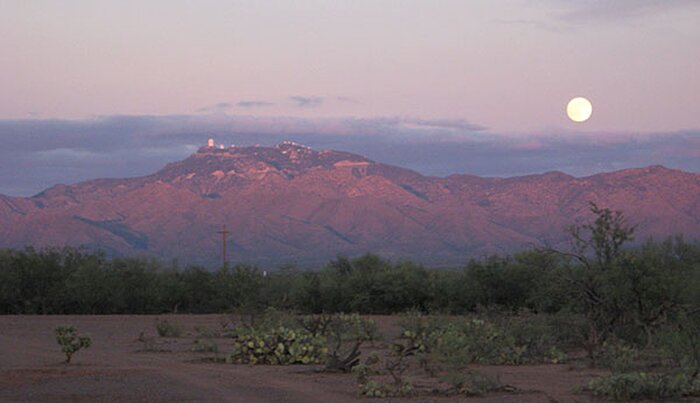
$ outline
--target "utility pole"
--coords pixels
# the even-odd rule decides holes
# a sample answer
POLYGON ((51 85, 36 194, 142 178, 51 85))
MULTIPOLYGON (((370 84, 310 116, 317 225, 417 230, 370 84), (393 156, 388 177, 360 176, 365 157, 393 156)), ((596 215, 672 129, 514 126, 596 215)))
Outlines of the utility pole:
POLYGON ((227 250, 226 246, 227 242, 227 236, 230 232, 226 229, 226 225, 224 224, 221 231, 217 232, 222 235, 222 252, 223 268, 227 267, 228 262, 227 257, 227 250))

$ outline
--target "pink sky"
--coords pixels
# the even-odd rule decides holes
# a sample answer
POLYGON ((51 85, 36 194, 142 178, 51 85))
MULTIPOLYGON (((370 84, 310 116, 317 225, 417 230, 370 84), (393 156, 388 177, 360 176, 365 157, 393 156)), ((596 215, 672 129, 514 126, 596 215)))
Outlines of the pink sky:
POLYGON ((700 1, 647 0, 427 1, 174 1, 4 1, 0 2, 0 119, 51 118, 83 118, 98 115, 124 115, 217 114, 318 118, 335 117, 375 118, 385 116, 418 119, 461 119, 502 134, 566 131, 615 132, 650 132, 700 128, 700 1), (587 96, 594 104, 593 118, 581 125, 568 121, 564 113, 567 100, 575 96, 587 96))

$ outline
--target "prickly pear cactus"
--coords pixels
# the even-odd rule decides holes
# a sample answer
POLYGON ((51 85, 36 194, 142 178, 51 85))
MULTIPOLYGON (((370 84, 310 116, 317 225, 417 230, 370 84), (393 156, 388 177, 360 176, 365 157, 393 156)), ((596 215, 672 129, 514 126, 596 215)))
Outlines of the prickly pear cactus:
POLYGON ((267 330, 252 330, 246 333, 241 333, 234 336, 233 351, 226 360, 231 363, 265 364, 269 365, 314 364, 322 363, 326 356, 328 351, 325 338, 321 336, 315 336, 305 330, 291 329, 283 326, 267 330))

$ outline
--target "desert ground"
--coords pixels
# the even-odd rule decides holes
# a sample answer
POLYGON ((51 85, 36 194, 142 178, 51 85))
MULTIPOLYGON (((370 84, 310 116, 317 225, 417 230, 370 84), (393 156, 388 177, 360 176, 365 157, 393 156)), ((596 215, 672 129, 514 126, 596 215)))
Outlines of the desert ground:
MULTIPOLYGON (((347 402, 365 399, 357 393, 357 385, 352 375, 322 372, 322 366, 256 366, 221 363, 231 342, 228 338, 215 339, 220 349, 215 353, 194 352, 192 348, 196 332, 205 329, 216 329, 222 327, 222 315, 167 315, 168 319, 182 324, 185 329, 184 336, 176 338, 161 338, 156 335, 155 321, 165 316, 145 315, 99 315, 93 316, 0 316, 0 401, 82 402, 106 401, 196 401, 275 402, 347 402), (53 330, 57 325, 72 325, 92 337, 93 345, 88 349, 77 352, 70 364, 64 363, 64 357, 54 337, 53 330), (151 341, 150 348, 144 348, 144 342, 138 339, 151 341)), ((572 364, 517 366, 475 366, 477 371, 497 379, 508 387, 508 391, 492 393, 479 397, 447 397, 427 395, 402 399, 392 398, 385 401, 442 401, 527 402, 554 402, 595 401, 590 395, 575 391, 576 387, 586 383, 601 372, 572 364)), ((397 335, 396 317, 374 316, 384 339, 389 340, 397 335)), ((381 349, 381 343, 372 347, 381 349)))

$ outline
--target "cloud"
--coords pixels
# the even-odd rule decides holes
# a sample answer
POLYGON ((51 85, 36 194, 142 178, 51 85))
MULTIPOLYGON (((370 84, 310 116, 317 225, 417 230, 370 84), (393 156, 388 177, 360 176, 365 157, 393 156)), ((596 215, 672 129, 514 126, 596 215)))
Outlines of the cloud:
POLYGON ((530 174, 556 170, 579 176, 605 171, 658 164, 700 173, 700 129, 666 133, 627 134, 613 133, 555 133, 512 136, 492 132, 475 123, 459 119, 425 119, 405 117, 348 118, 330 118, 264 117, 206 114, 167 116, 110 116, 81 120, 0 120, 0 194, 30 196, 58 183, 72 183, 102 177, 132 177, 154 173, 168 163, 185 158, 212 137, 219 143, 245 145, 273 145, 289 139, 318 149, 334 149, 357 153, 377 161, 409 168, 427 175, 446 176, 457 172, 486 176, 506 176, 530 174))
POLYGON ((204 113, 225 113, 229 111, 232 107, 231 103, 225 102, 221 102, 213 105, 207 106, 206 106, 197 110, 197 112, 204 113))
POLYGON ((296 103, 296 106, 302 108, 318 107, 324 102, 324 98, 322 97, 313 96, 309 97, 305 96, 293 96, 289 99, 296 103))
POLYGON ((336 101, 344 103, 358 103, 358 101, 356 99, 348 97, 342 96, 339 96, 335 97, 335 99, 336 101))
POLYGON ((694 0, 617 0, 613 1, 601 0, 569 0, 563 1, 559 0, 559 3, 564 5, 566 10, 558 14, 559 19, 572 22, 586 22, 591 21, 612 22, 626 19, 630 19, 653 15, 672 10, 677 8, 689 6, 698 6, 698 2, 694 0))
POLYGON ((236 104, 238 107, 247 108, 256 108, 272 106, 274 105, 273 103, 265 101, 245 100, 241 101, 236 104))
POLYGON ((654 17, 683 8, 700 7, 700 2, 693 0, 616 0, 612 1, 604 0, 540 0, 537 4, 542 7, 545 16, 541 18, 500 18, 490 21, 495 24, 528 27, 559 34, 569 32, 579 27, 594 24, 617 24, 634 20, 654 17))
POLYGON ((495 19, 491 21, 495 24, 529 27, 557 33, 562 32, 562 28, 550 23, 539 20, 531 19, 495 19))
POLYGON ((401 121, 404 125, 413 125, 420 128, 427 128, 450 129, 465 131, 479 131, 484 130, 487 128, 472 123, 462 119, 416 119, 406 118, 401 121))
POLYGON ((391 136, 404 139, 408 137, 420 141, 424 140, 433 142, 440 141, 449 141, 453 139, 465 138, 486 130, 486 128, 462 119, 424 119, 408 117, 380 117, 376 118, 349 118, 342 121, 343 126, 352 128, 355 133, 374 135, 391 136))

